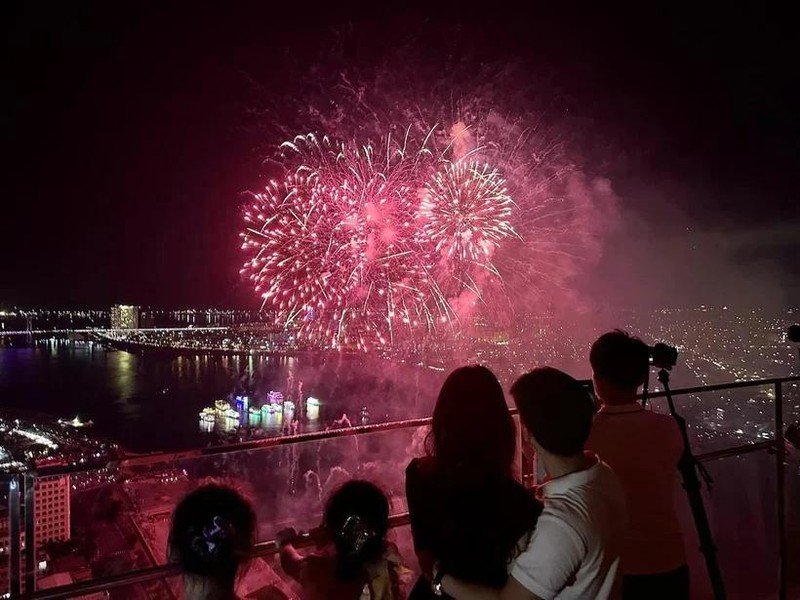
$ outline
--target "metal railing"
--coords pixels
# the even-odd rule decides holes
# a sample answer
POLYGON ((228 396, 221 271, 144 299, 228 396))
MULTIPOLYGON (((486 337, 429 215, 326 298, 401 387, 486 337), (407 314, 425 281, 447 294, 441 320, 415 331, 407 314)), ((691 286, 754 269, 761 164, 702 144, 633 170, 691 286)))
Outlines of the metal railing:
MULTIPOLYGON (((170 564, 148 567, 111 576, 33 592, 35 581, 35 553, 27 552, 25 558, 25 577, 27 594, 20 594, 21 529, 23 525, 27 540, 34 539, 34 525, 33 486, 37 477, 75 473, 92 468, 115 468, 148 466, 207 456, 220 455, 243 451, 354 436, 372 433, 417 428, 431 424, 430 417, 269 438, 181 452, 157 453, 126 458, 108 463, 65 467, 50 467, 6 477, 9 491, 9 568, 12 598, 24 598, 32 600, 47 600, 64 599, 162 579, 179 574, 178 566, 170 564), (20 509, 23 498, 25 505, 25 519, 23 523, 20 509)), ((768 451, 775 454, 777 530, 778 548, 778 599, 785 600, 787 591, 787 550, 785 476, 786 443, 784 438, 783 405, 783 384, 800 382, 800 376, 791 376, 671 390, 674 397, 731 389, 773 386, 774 427, 775 433, 772 439, 697 454, 698 461, 706 463, 724 458, 758 452, 768 451)), ((280 550, 274 539, 256 544, 252 557, 270 557, 280 550)), ((393 515, 390 520, 391 529, 409 524, 408 513, 393 515)), ((313 544, 309 535, 304 534, 296 546, 303 547, 313 544)), ((665 392, 651 392, 647 398, 652 399, 666 397, 665 392)))

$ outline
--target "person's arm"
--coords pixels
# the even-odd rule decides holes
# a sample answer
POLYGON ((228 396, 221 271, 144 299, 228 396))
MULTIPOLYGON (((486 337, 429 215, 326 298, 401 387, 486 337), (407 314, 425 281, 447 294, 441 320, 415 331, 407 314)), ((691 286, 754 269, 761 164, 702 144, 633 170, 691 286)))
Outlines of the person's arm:
POLYGON ((285 573, 294 579, 299 580, 300 571, 304 558, 294 547, 290 542, 281 547, 280 556, 280 560, 281 566, 285 573))
POLYGON ((291 543, 297 536, 296 531, 292 528, 287 528, 280 531, 276 534, 276 540, 280 548, 280 560, 281 566, 285 573, 294 579, 299 580, 300 571, 304 558, 295 548, 291 543))
POLYGON ((560 519, 551 515, 543 515, 538 521, 529 545, 515 560, 506 586, 501 591, 467 583, 446 574, 442 580, 443 591, 456 600, 552 600, 574 579, 585 553, 585 546, 575 530, 560 519))

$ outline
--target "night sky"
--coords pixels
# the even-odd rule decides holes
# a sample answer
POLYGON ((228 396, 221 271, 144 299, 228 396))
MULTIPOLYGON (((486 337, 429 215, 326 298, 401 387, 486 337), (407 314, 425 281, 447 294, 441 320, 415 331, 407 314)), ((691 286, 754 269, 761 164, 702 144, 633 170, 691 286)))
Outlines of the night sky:
POLYGON ((621 227, 609 235, 605 257, 575 284, 585 296, 608 295, 618 303, 671 304, 726 301, 729 297, 756 303, 800 303, 800 214, 797 203, 800 181, 800 71, 795 67, 800 48, 795 18, 774 8, 731 8, 708 14, 692 9, 631 8, 614 14, 572 9, 569 16, 540 8, 528 15, 490 3, 491 10, 470 13, 468 4, 390 11, 387 4, 316 9, 304 2, 277 9, 273 3, 218 3, 215 8, 193 4, 81 2, 21 3, 2 6, 5 51, 2 133, 5 149, 0 247, 0 306, 103 307, 117 301, 162 306, 258 306, 239 276, 238 232, 242 191, 260 186, 262 147, 283 140, 267 138, 253 116, 267 94, 273 104, 298 102, 298 80, 334 31, 348 28, 366 32, 363 55, 353 59, 365 63, 401 36, 424 28, 428 40, 439 31, 475 39, 475 55, 494 61, 522 59, 533 70, 546 73, 577 118, 591 124, 594 135, 586 153, 588 170, 609 179, 621 200, 621 227))

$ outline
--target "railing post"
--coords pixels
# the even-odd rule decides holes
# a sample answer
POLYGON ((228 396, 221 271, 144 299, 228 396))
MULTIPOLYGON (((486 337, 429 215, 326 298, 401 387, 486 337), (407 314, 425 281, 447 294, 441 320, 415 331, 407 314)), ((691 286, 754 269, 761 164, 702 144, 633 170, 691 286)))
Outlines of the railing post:
POLYGON ((35 580, 37 557, 37 550, 38 546, 35 534, 35 519, 36 515, 35 504, 35 494, 34 490, 36 481, 36 475, 27 472, 24 476, 25 535, 26 539, 25 570, 25 584, 26 594, 34 593, 36 586, 35 580))
POLYGON ((20 535, 20 491, 19 476, 14 474, 9 481, 9 570, 10 594, 12 598, 21 596, 20 577, 20 548, 21 544, 20 535))
POLYGON ((786 523, 785 486, 785 459, 786 449, 784 435, 782 385, 779 381, 774 384, 775 390, 775 426, 776 484, 779 564, 778 565, 778 600, 785 600, 787 592, 787 569, 788 565, 786 523))

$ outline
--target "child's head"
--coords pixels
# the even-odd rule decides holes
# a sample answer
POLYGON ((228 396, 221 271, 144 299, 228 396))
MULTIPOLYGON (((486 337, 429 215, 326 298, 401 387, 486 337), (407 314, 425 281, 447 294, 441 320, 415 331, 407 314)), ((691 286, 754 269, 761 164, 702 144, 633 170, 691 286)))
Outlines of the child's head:
POLYGON ((233 586, 238 568, 252 548, 256 530, 256 518, 251 505, 236 490, 216 484, 207 484, 195 490, 184 497, 174 511, 169 539, 169 560, 180 565, 184 574, 214 581, 218 585, 233 586))
POLYGON ((339 575, 346 578, 355 576, 364 565, 379 558, 384 551, 384 539, 388 529, 389 503, 385 494, 374 484, 361 480, 351 480, 342 485, 329 497, 324 514, 324 527, 333 541, 337 554, 339 569, 339 575))

